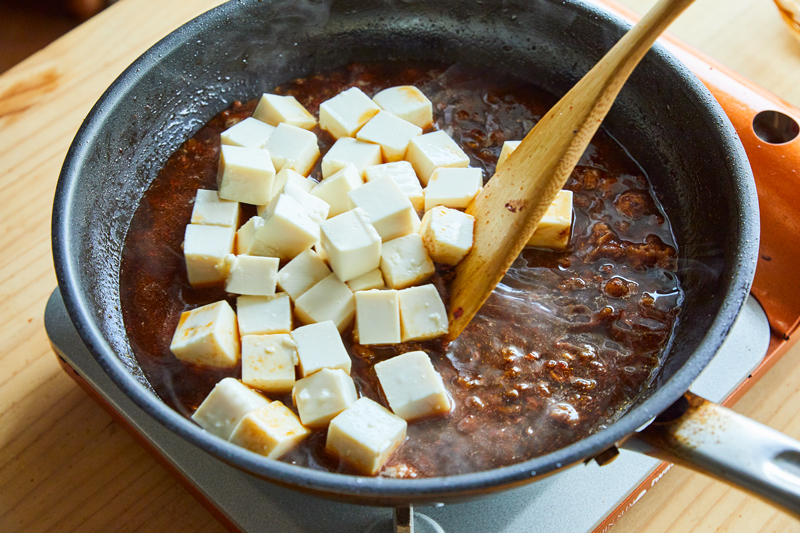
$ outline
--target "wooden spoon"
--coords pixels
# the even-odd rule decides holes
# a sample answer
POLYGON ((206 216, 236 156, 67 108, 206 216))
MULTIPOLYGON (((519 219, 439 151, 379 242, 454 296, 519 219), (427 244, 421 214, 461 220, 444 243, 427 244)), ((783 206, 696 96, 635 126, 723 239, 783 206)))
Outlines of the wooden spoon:
POLYGON ((660 0, 533 128, 465 211, 475 217, 474 248, 456 268, 456 277, 451 288, 448 341, 457 338, 489 296, 534 232, 540 220, 567 180, 630 74, 657 38, 693 0, 660 0))

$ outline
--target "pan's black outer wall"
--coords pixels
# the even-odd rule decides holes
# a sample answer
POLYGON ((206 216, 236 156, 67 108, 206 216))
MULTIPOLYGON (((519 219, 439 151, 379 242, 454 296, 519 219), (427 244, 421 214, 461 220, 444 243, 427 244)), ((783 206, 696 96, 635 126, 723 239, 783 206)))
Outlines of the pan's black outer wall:
POLYGON ((636 407, 607 429, 552 454, 501 469, 445 478, 406 480, 354 477, 312 470, 265 459, 213 437, 162 403, 152 392, 131 355, 119 310, 118 279, 120 252, 131 217, 144 191, 172 152, 199 127, 235 99, 250 99, 282 81, 354 62, 399 58, 493 66, 531 80, 557 95, 565 93, 619 38, 628 26, 593 7, 578 2, 551 0, 463 2, 459 0, 357 1, 234 0, 191 21, 148 50, 112 84, 84 121, 67 155, 57 187, 53 218, 53 249, 56 270, 65 305, 83 341, 105 371, 140 407, 180 436, 230 464, 283 485, 355 503, 386 505, 464 500, 520 485, 596 454, 656 416, 684 392, 722 344, 748 293, 755 269, 758 240, 758 211, 754 183, 743 148, 727 118, 699 81, 663 49, 656 47, 636 70, 606 120, 606 127, 645 168, 672 222, 681 251, 680 276, 688 297, 663 370, 636 407))

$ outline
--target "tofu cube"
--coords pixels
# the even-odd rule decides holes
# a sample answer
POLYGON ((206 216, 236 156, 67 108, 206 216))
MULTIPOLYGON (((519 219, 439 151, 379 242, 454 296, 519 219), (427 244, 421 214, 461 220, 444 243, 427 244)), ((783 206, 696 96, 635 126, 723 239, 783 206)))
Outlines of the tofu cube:
POLYGON ((251 255, 257 255, 275 257, 286 260, 290 260, 319 241, 320 226, 292 196, 285 194, 280 194, 270 202, 264 212, 263 223, 255 222, 256 227, 253 241, 247 253, 251 255))
POLYGON ((395 414, 407 421, 449 413, 451 409, 451 403, 440 374, 435 370, 427 354, 422 351, 412 351, 377 363, 374 367, 383 391, 391 409, 395 414))
POLYGON ((227 255, 232 252, 234 243, 235 231, 233 227, 190 224, 186 226, 183 246, 184 256, 187 270, 188 280, 193 287, 200 287, 224 283, 226 275, 224 270, 220 271, 217 266, 223 263, 227 255))
POLYGON ((424 197, 423 190, 415 172, 411 164, 406 161, 398 161, 400 162, 389 163, 367 167, 364 171, 364 177, 367 182, 386 176, 390 177, 398 186, 409 199, 414 207, 415 211, 422 211, 424 207, 424 197))
POLYGON ((423 243, 433 261, 440 264, 457 265, 471 249, 473 243, 474 217, 463 212, 441 206, 437 206, 426 212, 423 217, 420 232, 423 243))
POLYGON ((419 234, 412 233, 405 236, 383 243, 381 253, 381 269, 387 286, 393 289, 401 289, 426 282, 435 272, 435 266, 428 253, 419 234))
POLYGON ((255 216, 252 217, 236 231, 235 244, 235 251, 236 255, 243 255, 248 253, 254 242, 257 229, 261 227, 264 223, 264 221, 261 217, 255 216))
MULTIPOLYGON (((304 176, 308 176, 319 157, 319 149, 316 135, 312 132, 294 126, 286 123, 280 123, 269 139, 266 147, 271 157, 275 169, 279 171, 284 169, 293 170, 304 176)), ((260 205, 267 202, 263 201, 256 205, 260 205)))
POLYGON ((287 293, 294 302, 312 287, 330 275, 331 271, 320 257, 311 248, 303 252, 294 258, 279 271, 277 277, 277 284, 280 289, 287 293))
POLYGON ((400 317, 398 291, 394 290, 370 290, 355 292, 356 312, 356 326, 358 334, 358 342, 363 345, 397 344, 401 343, 400 317))
MULTIPOLYGON (((312 195, 296 184, 287 182, 284 186, 281 194, 291 196, 306 212, 313 221, 318 224, 327 219, 330 207, 326 202, 312 195)), ((257 207, 259 216, 265 217, 269 204, 257 207)), ((310 182, 307 178, 303 178, 310 182)))
POLYGON ((372 166, 382 164, 381 150, 380 146, 375 144, 363 142, 349 137, 345 137, 336 141, 323 158, 321 168, 323 178, 326 178, 352 163, 363 177, 364 169, 372 166))
POLYGON ((496 165, 496 168, 500 169, 499 168, 516 149, 522 141, 505 141, 502 147, 501 152, 496 165))
POLYGON ((310 431, 303 426, 297 416, 281 402, 276 401, 251 412, 244 416, 231 435, 229 442, 271 459, 278 459, 294 448, 309 435, 310 431))
POLYGON ((236 303, 237 307, 239 332, 242 337, 249 335, 265 335, 283 333, 289 333, 292 328, 292 318, 290 298, 284 293, 278 293, 272 296, 239 296, 236 303))
POLYGON ((194 413, 191 418, 205 430, 223 439, 228 440, 233 431, 246 414, 269 404, 270 400, 233 378, 227 377, 218 382, 194 413))
POLYGON ((482 188, 483 182, 481 170, 476 168, 437 168, 432 174, 427 186, 424 191, 425 197, 425 212, 438 205, 442 205, 446 207, 465 209, 482 188))
POLYGON ((330 258, 327 252, 322 245, 321 242, 315 243, 314 249, 320 258, 329 266, 330 264, 330 258))
POLYGON ((296 345, 289 334, 275 334, 273 335, 249 335, 242 337, 242 380, 245 384, 268 393, 283 394, 291 391, 295 383, 295 367, 297 358, 296 345))
POLYGON ((220 198, 249 204, 258 205, 268 202, 275 174, 275 168, 267 150, 223 145, 221 149, 217 177, 218 193, 220 198))
POLYGON ((227 278, 225 285, 225 290, 230 293, 243 295, 264 296, 274 295, 275 291, 278 272, 279 262, 277 258, 242 255, 235 256, 231 254, 226 259, 227 278))
POLYGON ((373 97, 373 101, 383 110, 409 122, 421 128, 426 128, 432 125, 433 121, 432 114, 432 104, 428 98, 417 88, 413 86, 399 86, 382 90, 373 97))
POLYGON ((220 199, 216 191, 199 189, 197 192, 192 212, 191 220, 191 224, 224 226, 238 228, 240 208, 238 202, 220 199))
POLYGON ((328 255, 331 268, 340 281, 348 281, 380 266, 381 237, 370 222, 363 210, 356 208, 324 221, 320 226, 321 243, 328 255))
POLYGON ((423 185, 427 186, 430 177, 434 170, 439 167, 456 168, 466 168, 469 164, 469 158, 452 138, 443 131, 437 131, 413 138, 410 142, 406 154, 406 160, 411 163, 416 173, 423 185))
POLYGON ((270 199, 273 198, 282 192, 287 183, 291 183, 298 187, 309 194, 316 184, 314 180, 307 178, 293 170, 289 169, 284 169, 277 173, 273 182, 273 186, 270 199))
POLYGON ((296 344, 299 363, 299 368, 301 377, 307 377, 325 368, 332 369, 340 369, 349 375, 352 363, 343 343, 338 329, 332 321, 324 321, 317 323, 300 327, 292 332, 292 338, 296 344))
POLYGON ((272 125, 266 123, 249 116, 235 125, 222 132, 220 136, 221 144, 226 145, 257 149, 264 149, 269 138, 276 128, 272 125))
POLYGON ((348 281, 346 283, 354 293, 358 291, 362 291, 376 289, 383 289, 385 285, 383 277, 380 268, 377 268, 348 281))
POLYGON ((281 123, 285 123, 295 127, 307 130, 313 129, 317 122, 314 116, 309 112, 292 96, 283 96, 264 93, 261 98, 253 114, 253 118, 273 126, 277 126, 281 123))
POLYGON ((408 234, 417 232, 420 226, 420 219, 408 198, 393 180, 388 175, 371 181, 348 193, 352 208, 361 208, 383 241, 389 241, 408 234))
POLYGON ((447 333, 449 328, 448 318, 445 308, 437 289, 431 284, 409 288, 399 291, 399 300, 401 316, 402 341, 425 340, 435 338, 447 333))
POLYGON ((236 366, 239 360, 240 348, 236 315, 228 303, 223 300, 182 313, 177 327, 170 345, 170 350, 180 360, 199 365, 229 368, 236 366))
POLYGON ((353 294, 349 287, 338 279, 335 274, 330 274, 295 300, 295 315, 305 324, 310 324, 331 321, 339 331, 344 331, 352 322, 355 312, 355 308, 353 294))
POLYGON ((324 368, 317 372, 297 381, 292 392, 293 401, 298 411, 300 419, 303 425, 310 428, 325 428, 333 418, 355 402, 358 397, 353 380, 347 373, 340 369, 332 369, 324 368))
POLYGON ((376 475, 399 446, 405 441, 407 426, 406 421, 390 412, 382 406, 366 397, 362 397, 330 421, 326 442, 326 450, 338 456, 340 460, 348 464, 359 472, 366 475, 376 475))
POLYGON ((527 245, 556 250, 564 250, 568 246, 571 233, 573 192, 568 190, 561 190, 548 208, 527 245))
POLYGON ((319 109, 320 127, 330 133, 336 139, 344 137, 354 137, 364 124, 380 111, 379 107, 357 87, 353 87, 322 103, 319 109))
POLYGON ((310 194, 324 201, 330 206, 329 217, 333 217, 343 213, 351 209, 348 192, 364 184, 361 174, 353 164, 349 163, 343 168, 324 179, 314 187, 310 194))
POLYGON ((356 138, 362 141, 374 143, 380 145, 384 162, 395 162, 403 160, 410 140, 422 134, 422 128, 382 110, 371 119, 358 131, 356 138))

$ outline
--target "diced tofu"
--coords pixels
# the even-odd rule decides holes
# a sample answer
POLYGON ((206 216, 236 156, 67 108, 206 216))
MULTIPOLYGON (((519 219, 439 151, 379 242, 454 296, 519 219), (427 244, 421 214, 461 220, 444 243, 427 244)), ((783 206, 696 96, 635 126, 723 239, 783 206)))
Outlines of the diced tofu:
POLYGON ((255 205, 266 203, 269 199, 275 174, 275 168, 267 150, 223 145, 221 149, 217 177, 218 193, 220 198, 255 205))
POLYGON ((417 88, 413 86, 397 86, 381 91, 373 97, 373 101, 382 109, 421 128, 426 128, 433 123, 432 114, 432 105, 429 99, 417 88))
POLYGON ((499 168, 516 149, 522 141, 505 141, 502 147, 500 156, 498 158, 496 168, 499 168))
POLYGON ((234 367, 239 362, 240 348, 236 315, 228 303, 223 300, 182 313, 177 327, 170 345, 170 350, 179 359, 193 364, 226 368, 234 367))
POLYGON ((195 287, 222 284, 226 277, 225 272, 217 268, 233 250, 235 231, 232 227, 190 224, 186 226, 183 248, 189 283, 195 287))
POLYGON ((422 351, 412 351, 377 363, 374 367, 383 391, 391 409, 394 413, 407 421, 444 414, 450 412, 451 404, 440 374, 435 370, 427 354, 422 351))
POLYGON ((291 391, 295 383, 295 367, 297 358, 296 345, 289 334, 275 334, 273 335, 249 335, 242 337, 242 381, 248 385, 268 393, 283 394, 291 391))
POLYGON ((327 252, 322 245, 321 242, 315 243, 314 249, 317 253, 320 258, 329 266, 330 264, 330 258, 327 252))
POLYGON ((297 416, 287 407, 279 401, 275 401, 251 412, 244 416, 231 435, 230 442, 271 459, 278 459, 295 447, 309 435, 310 431, 303 426, 297 416))
POLYGON ((380 266, 381 240, 380 236, 372 225, 363 210, 356 208, 324 221, 320 226, 321 243, 328 255, 331 268, 340 281, 348 281, 380 266))
POLYGON ((392 179, 409 199, 414 207, 415 211, 422 211, 424 206, 424 199, 423 190, 415 172, 411 164, 406 161, 398 161, 400 162, 388 163, 369 167, 364 170, 365 181, 369 182, 382 177, 387 176, 392 179))
POLYGON ((279 263, 277 258, 242 255, 235 256, 231 254, 226 259, 227 280, 225 286, 225 290, 230 293, 244 295, 265 296, 274 295, 276 286, 279 263))
POLYGON ((355 308, 353 294, 349 287, 338 279, 335 274, 331 274, 300 296, 295 302, 295 314, 305 324, 312 324, 331 320, 339 331, 344 331, 352 322, 355 312, 355 308))
POLYGON ((424 191, 425 199, 425 210, 427 211, 438 205, 442 205, 451 208, 466 208, 483 186, 482 171, 476 168, 437 168, 432 174, 427 186, 424 191))
POLYGON ((256 228, 253 241, 247 253, 251 255, 258 255, 274 257, 281 259, 291 259, 312 246, 319 240, 319 225, 294 198, 286 194, 281 194, 271 200, 264 212, 263 224, 256 222, 256 228))
POLYGON ((394 452, 406 439, 407 422, 368 398, 362 397, 330 421, 326 442, 326 449, 363 474, 374 475, 378 473, 394 452))
POLYGON ((427 186, 430 177, 434 170, 439 167, 456 168, 466 168, 469 164, 469 158, 452 138, 443 131, 437 131, 416 137, 411 140, 405 157, 407 161, 411 163, 416 173, 423 185, 427 186))
POLYGON ((352 207, 362 209, 383 241, 389 241, 410 233, 417 232, 420 226, 420 220, 410 200, 390 177, 386 176, 371 181, 348 193, 352 207))
POLYGON ((384 162, 395 162, 403 160, 406 150, 411 139, 422 134, 422 128, 382 110, 366 123, 359 131, 355 137, 359 140, 380 145, 384 162))
POLYGON ((253 114, 253 118, 257 119, 273 126, 277 126, 281 123, 285 123, 302 129, 309 130, 313 128, 317 122, 314 116, 310 113, 292 96, 283 96, 264 93, 261 98, 253 114))
POLYGON ((381 253, 381 269, 387 286, 393 289, 401 289, 426 282, 435 272, 435 266, 428 253, 419 234, 412 233, 405 236, 383 243, 381 253))
POLYGON ((274 126, 251 117, 245 119, 221 133, 220 137, 222 145, 228 145, 248 148, 261 149, 265 148, 269 138, 276 128, 274 126))
MULTIPOLYGON (((330 207, 326 202, 314 196, 296 184, 287 182, 284 187, 281 193, 292 197, 307 213, 312 220, 318 224, 327 219, 330 207)), ((269 204, 257 207, 259 216, 265 216, 269 204)))
POLYGON ((323 130, 330 132, 333 137, 337 139, 344 137, 354 137, 364 124, 381 110, 378 106, 358 88, 353 87, 322 103, 319 108, 320 126, 323 130))
POLYGON ((191 224, 224 226, 238 228, 240 210, 238 202, 220 199, 216 191, 199 189, 197 192, 191 218, 191 224))
POLYGON ((278 272, 277 281, 277 285, 290 296, 291 299, 296 301, 299 297, 315 285, 331 274, 330 270, 321 258, 312 249, 308 249, 297 256, 287 264, 278 272))
POLYGON ((300 327, 292 332, 292 337, 297 347, 300 374, 305 378, 325 368, 334 369, 340 369, 349 374, 351 369, 351 360, 344 346, 338 329, 333 321, 323 321, 318 323, 300 327))
POLYGON ((527 245, 556 250, 563 250, 568 246, 571 233, 573 192, 568 190, 561 190, 548 208, 527 245))
POLYGON ((330 206, 329 217, 333 217, 343 213, 351 209, 348 193, 363 184, 362 176, 353 164, 349 163, 348 165, 324 179, 311 191, 311 194, 318 198, 323 200, 330 206))
POLYGON ((358 342, 363 345, 397 344, 401 342, 400 317, 398 291, 394 290, 370 290, 355 292, 356 312, 356 324, 358 335, 358 342))
POLYGON ((264 220, 259 216, 252 217, 236 231, 236 239, 235 251, 237 255, 247 254, 251 247, 255 239, 256 230, 264 224, 264 220))
POLYGON ((313 179, 307 178, 293 170, 289 169, 285 169, 277 173, 273 183, 273 187, 271 193, 271 199, 282 192, 287 183, 291 183, 297 186, 305 192, 310 193, 311 189, 317 184, 313 179))
POLYGON ((437 206, 426 212, 423 218, 420 233, 423 242, 433 261, 440 264, 457 265, 471 249, 473 243, 474 217, 459 211, 441 206, 437 206))
POLYGON ((362 275, 347 281, 347 284, 353 292, 376 289, 381 289, 385 287, 384 280, 380 269, 377 268, 362 275))
POLYGON ((332 369, 324 368, 317 372, 297 381, 292 392, 292 398, 304 426, 311 428, 325 428, 333 418, 355 402, 358 397, 353 380, 347 373, 340 369, 332 369))
POLYGON ((402 341, 423 340, 434 338, 447 333, 449 328, 448 319, 445 307, 437 290, 432 284, 416 287, 412 287, 399 291, 399 298, 401 317, 402 341))
MULTIPOLYGON (((286 169, 293 170, 304 176, 308 176, 319 157, 319 149, 316 135, 312 132, 281 122, 271 136, 266 147, 271 157, 275 169, 279 171, 286 169)), ((258 206, 267 202, 259 202, 258 206)))
POLYGON ((336 141, 323 158, 321 168, 323 178, 326 178, 345 167, 350 163, 354 164, 360 175, 363 175, 364 169, 371 166, 382 164, 381 150, 379 145, 368 143, 347 137, 345 137, 336 141))
POLYGON ((236 303, 237 307, 239 332, 242 337, 249 335, 265 335, 290 332, 292 328, 292 321, 291 304, 288 295, 284 293, 278 293, 272 296, 239 296, 236 303))
POLYGON ((233 431, 245 415, 254 410, 268 405, 270 401, 262 395, 246 386, 236 379, 228 377, 219 381, 194 413, 191 418, 205 430, 223 439, 228 440, 233 431))

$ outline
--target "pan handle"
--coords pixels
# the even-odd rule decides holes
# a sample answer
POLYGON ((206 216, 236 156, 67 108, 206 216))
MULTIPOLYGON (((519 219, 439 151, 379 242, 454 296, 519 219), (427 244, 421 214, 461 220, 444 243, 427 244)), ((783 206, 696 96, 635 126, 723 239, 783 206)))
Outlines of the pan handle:
POLYGON ((620 447, 679 464, 737 486, 750 492, 800 518, 800 442, 790 438, 777 431, 691 393, 687 393, 645 428, 627 439, 620 447))

